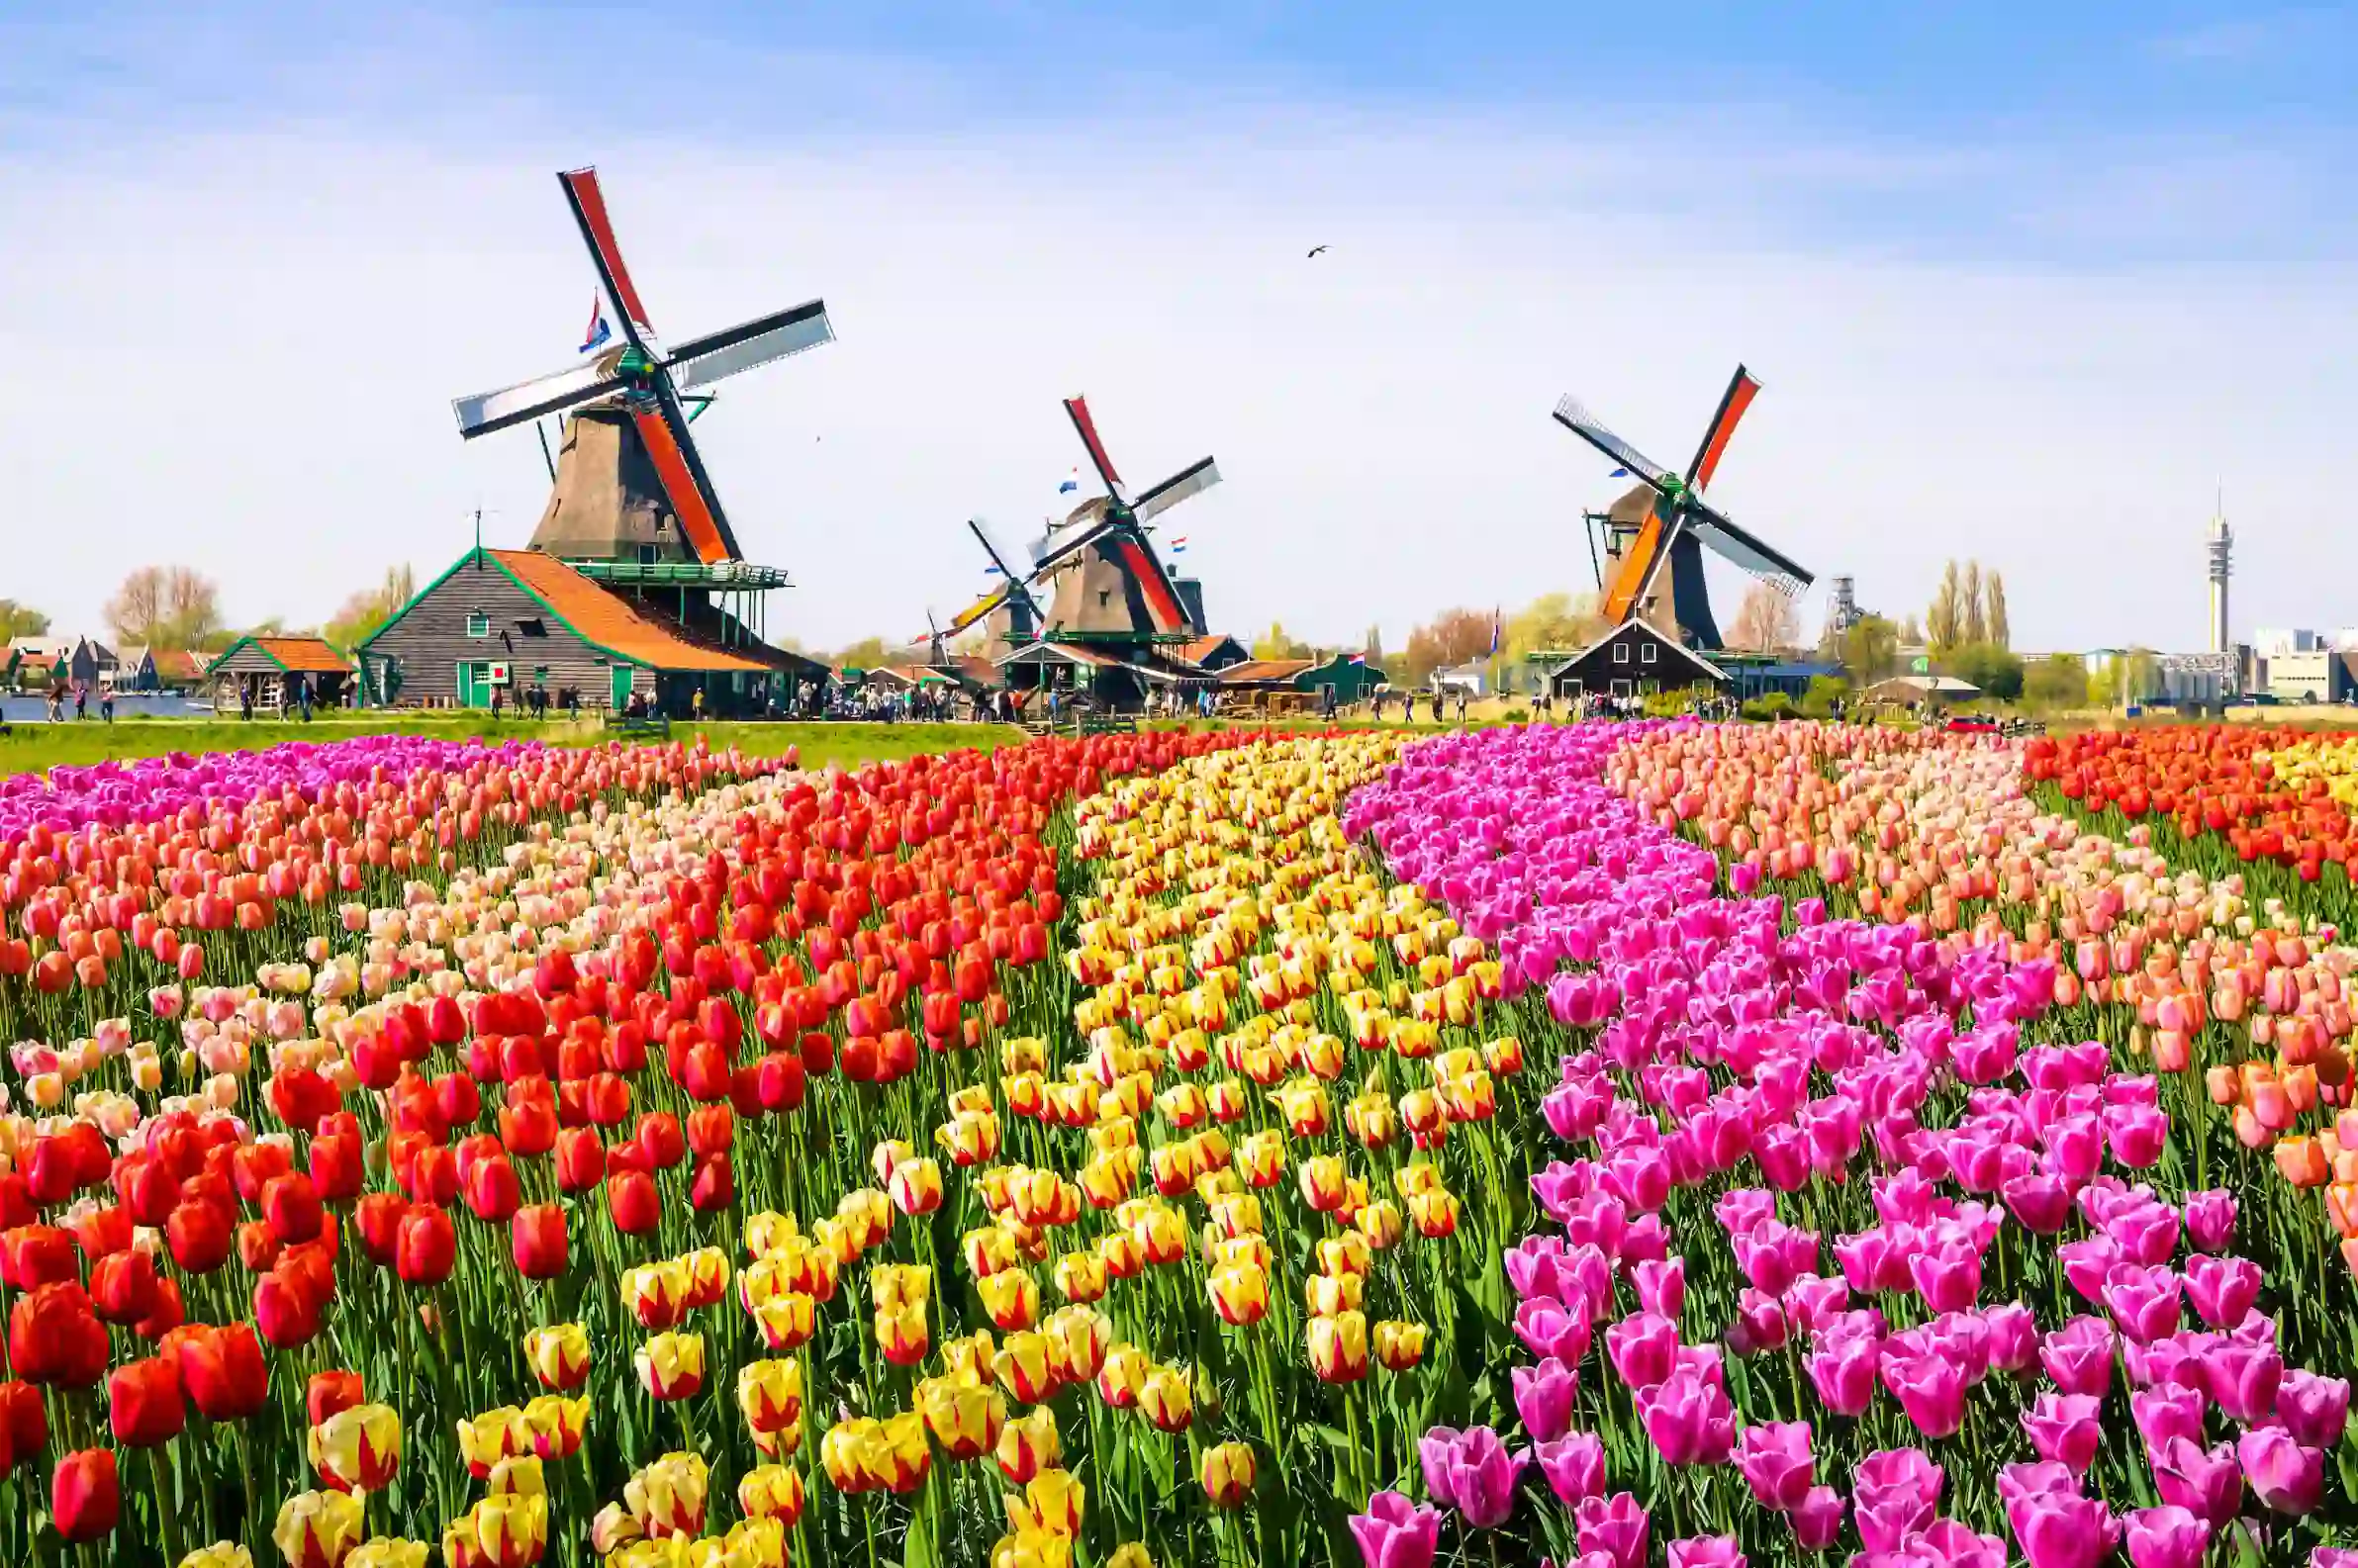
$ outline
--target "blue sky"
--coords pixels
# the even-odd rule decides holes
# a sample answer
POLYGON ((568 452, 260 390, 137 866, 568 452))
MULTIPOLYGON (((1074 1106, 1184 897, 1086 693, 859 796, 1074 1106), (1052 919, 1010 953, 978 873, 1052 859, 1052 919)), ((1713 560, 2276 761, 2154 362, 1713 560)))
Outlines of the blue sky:
POLYGON ((124 550, 187 554, 230 584, 236 613, 318 619, 402 538, 433 569, 455 513, 487 496, 520 534, 537 508, 537 454, 459 447, 441 402, 562 359, 586 290, 549 170, 599 161, 643 286, 676 333, 824 290, 843 341, 733 389, 709 425, 716 473, 758 550, 795 566, 809 642, 905 629, 971 587, 968 561, 933 562, 941 525, 978 507, 1021 516, 1073 459, 1047 390, 1087 390, 1158 468, 1218 445, 1229 480, 1190 523, 1218 616, 1342 639, 1378 617, 1392 642, 1433 608, 1590 586, 1561 514, 1607 489, 1545 425, 1555 392, 1573 385, 1644 445, 1677 451, 1739 356, 1770 385, 1724 476, 1729 500, 1892 609, 1923 601, 1944 555, 1978 552, 2008 571, 2024 641, 2188 643, 2195 534, 2215 484, 2247 504, 2244 605, 2271 622, 2358 620, 2320 594, 2316 565, 2355 566, 2310 508, 2352 483, 2330 405, 2348 399, 2358 19, 2349 9, 2149 5, 1496 5, 1003 4, 508 8, 89 7, 67 18, 0 6, 0 220, 41 311, 0 316, 0 347, 58 372, 15 411, 36 427, 41 505, 74 519, 51 611, 90 621, 124 550), (187 397, 186 360, 226 344, 283 399, 270 432, 187 397), (2121 584, 2093 605, 2053 563, 2077 550, 2121 584), (123 419, 169 424, 126 463, 123 419), (1319 239, 1337 244, 1318 275, 1282 269, 1319 239), (1481 517, 1495 548, 1469 550, 1458 514, 1481 517))

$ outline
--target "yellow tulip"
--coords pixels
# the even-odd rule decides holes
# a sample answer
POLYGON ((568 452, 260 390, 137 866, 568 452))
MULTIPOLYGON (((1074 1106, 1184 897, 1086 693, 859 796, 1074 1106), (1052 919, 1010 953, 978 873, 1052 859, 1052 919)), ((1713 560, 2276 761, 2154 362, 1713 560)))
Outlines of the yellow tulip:
POLYGON ((1102 1402, 1115 1409, 1129 1409, 1137 1404, 1152 1365, 1142 1350, 1125 1342, 1113 1344, 1105 1351, 1095 1379, 1102 1402))
POLYGON ((548 1499, 544 1493, 512 1493, 490 1495, 472 1509, 475 1540, 484 1562, 492 1568, 523 1568, 539 1562, 545 1551, 548 1531, 548 1499))
POLYGON ((709 1471, 700 1455, 677 1450, 664 1455, 633 1474, 625 1483, 622 1500, 641 1529, 649 1538, 688 1537, 703 1532, 706 1515, 709 1471))
POLYGON ((1398 1243, 1404 1232, 1404 1222, 1398 1206, 1387 1199, 1378 1199, 1366 1204, 1354 1218, 1353 1233, 1364 1238, 1369 1247, 1375 1250, 1385 1250, 1398 1243))
POLYGON ((557 1461, 570 1457, 579 1450, 589 1425, 591 1402, 588 1398, 571 1399, 557 1395, 545 1395, 528 1402, 521 1412, 530 1434, 533 1453, 543 1461, 557 1461))
POLYGON ((782 1291, 749 1310, 767 1348, 776 1351, 791 1351, 807 1342, 815 1331, 816 1301, 811 1296, 794 1291, 782 1291))
POLYGON ((686 1283, 686 1297, 690 1308, 701 1308, 715 1304, 725 1295, 730 1275, 730 1265, 726 1254, 716 1247, 705 1247, 688 1252, 679 1261, 686 1283))
POLYGON ((1093 1252, 1071 1252, 1059 1258, 1054 1271, 1054 1281, 1060 1293, 1070 1302, 1092 1302, 1102 1297, 1107 1289, 1107 1269, 1103 1258, 1093 1252))
MULTIPOLYGON (((430 1548, 424 1543, 394 1537, 380 1537, 361 1543, 344 1559, 342 1568, 425 1568, 430 1558, 430 1548)), ((191 1568, 185 1561, 181 1568, 191 1568)))
POLYGON ((1208 1499, 1215 1508, 1232 1509, 1239 1507, 1249 1498, 1256 1480, 1257 1462, 1254 1450, 1246 1444, 1232 1441, 1210 1446, 1203 1451, 1199 1473, 1200 1483, 1208 1499))
POLYGON ((690 1286, 688 1271, 679 1258, 633 1266, 623 1272, 620 1285, 623 1304, 643 1329, 658 1331, 675 1328, 686 1316, 690 1286))
POLYGON ((1357 1273, 1345 1273, 1337 1275, 1311 1275, 1304 1279, 1305 1312, 1312 1317, 1329 1317, 1360 1308, 1363 1296, 1365 1275, 1357 1273))
POLYGON ((524 1353, 536 1377, 544 1388, 559 1392, 569 1392, 586 1380, 592 1365, 592 1351, 586 1329, 578 1322, 546 1328, 536 1328, 526 1333, 523 1343, 524 1353))
POLYGON ((1155 1562, 1143 1544, 1133 1542, 1119 1544, 1106 1560, 1105 1568, 1155 1568, 1155 1562))
POLYGON ((914 1304, 921 1305, 931 1298, 931 1269, 923 1265, 911 1265, 879 1263, 871 1273, 872 1305, 879 1310, 914 1304))
POLYGON ((1192 1391, 1183 1373, 1170 1367, 1156 1367, 1147 1374, 1140 1387, 1138 1398, 1139 1408, 1155 1426, 1164 1430, 1175 1432, 1184 1430, 1192 1422, 1192 1391))
POLYGON ((847 1494, 858 1494, 873 1490, 882 1485, 882 1478, 869 1469, 869 1459, 881 1436, 881 1425, 872 1418, 848 1418, 830 1428, 822 1439, 820 1450, 821 1465, 834 1489, 847 1494))
POLYGON ((1026 1404, 1037 1404, 1054 1396, 1065 1382, 1059 1375, 1055 1345, 1046 1334, 1034 1332, 1019 1332, 1009 1336, 997 1356, 994 1369, 996 1381, 1018 1400, 1026 1404))
POLYGON ((1387 1320, 1376 1324, 1372 1332, 1373 1355, 1380 1365, 1395 1372, 1411 1369, 1420 1363, 1424 1353, 1428 1331, 1425 1324, 1387 1320))
POLYGON ((785 1522, 776 1518, 752 1518, 741 1521, 730 1528, 720 1545, 718 1568, 785 1568, 788 1558, 785 1522))
POLYGON ((787 1465, 767 1464, 750 1469, 738 1481, 737 1496, 741 1512, 750 1519, 776 1519, 790 1526, 800 1519, 805 1504, 804 1485, 798 1470, 787 1465))
POLYGON ((988 1568, 1068 1568, 1072 1560, 1072 1538, 1068 1535, 1036 1530, 1019 1530, 1002 1537, 991 1547, 988 1568))
POLYGON ((760 1260, 782 1244, 792 1239, 800 1240, 801 1234, 795 1218, 773 1211, 762 1211, 747 1222, 744 1235, 744 1243, 749 1259, 760 1260))
POLYGON ((985 1310, 995 1327, 1004 1332, 1028 1329, 1039 1319, 1040 1293, 1036 1280, 1027 1272, 1016 1270, 994 1274, 977 1281, 977 1289, 985 1310))
POLYGON ((737 1401, 749 1429, 758 1432, 774 1432, 801 1422, 804 1407, 802 1367, 799 1360, 778 1358, 750 1361, 740 1366, 736 1388, 737 1401))
POLYGON ((639 1379, 648 1394, 661 1402, 690 1398, 702 1389, 706 1368, 706 1345, 702 1334, 665 1333, 657 1335, 634 1352, 633 1362, 639 1379))
POLYGON ((1298 1183, 1304 1204, 1315 1213, 1331 1213, 1342 1207, 1346 1196, 1346 1170, 1340 1157, 1330 1154, 1317 1154, 1303 1160, 1298 1168, 1298 1183))
POLYGON ((1334 1316, 1310 1318, 1307 1327, 1307 1353, 1314 1373, 1324 1382, 1339 1383, 1355 1382, 1365 1376, 1369 1353, 1365 1316, 1357 1311, 1346 1311, 1334 1316))
POLYGON ((994 1446, 1007 1417, 1003 1397, 996 1385, 978 1385, 951 1378, 930 1378, 918 1384, 915 1401, 927 1430, 953 1462, 964 1462, 981 1456, 994 1446))
POLYGON ((907 1158, 896 1166, 888 1182, 888 1191, 894 1205, 902 1215, 917 1216, 928 1214, 940 1207, 944 1194, 943 1179, 938 1164, 930 1158, 907 1158))
POLYGON ((879 1308, 873 1315, 874 1335, 879 1347, 889 1361, 896 1365, 912 1366, 923 1360, 930 1350, 930 1334, 923 1301, 912 1301, 903 1306, 879 1308))
POLYGON ((948 1340, 942 1346, 942 1358, 948 1374, 978 1385, 993 1381, 998 1350, 990 1330, 978 1330, 974 1335, 948 1340))
POLYGON ((1001 1427, 994 1448, 994 1459, 1007 1480, 1021 1486, 1035 1476, 1062 1463, 1061 1440, 1053 1410, 1042 1404, 1019 1418, 1010 1419, 1001 1427))
POLYGON ((398 1470, 402 1444, 402 1425, 398 1413, 383 1404, 367 1404, 343 1409, 310 1430, 308 1441, 309 1460, 322 1476, 342 1491, 374 1492, 390 1484, 398 1470))
POLYGON ((181 1560, 179 1568, 252 1568, 252 1557, 246 1548, 234 1542, 223 1541, 190 1551, 181 1560))
POLYGON ((1071 1538, 1079 1536, 1085 1510, 1085 1487, 1064 1469, 1045 1469, 1027 1483, 1021 1498, 1009 1494, 1002 1499, 1011 1529, 1019 1533, 1030 1529, 1071 1538))
POLYGON ((537 1455, 526 1455, 500 1460, 487 1478, 487 1491, 492 1495, 513 1494, 546 1494, 546 1481, 542 1461, 537 1455))
POLYGON ((343 1562, 362 1537, 364 1505, 359 1497, 336 1491, 314 1491, 294 1495, 280 1507, 271 1536, 291 1568, 330 1568, 343 1562))
POLYGON ((1251 1326, 1265 1318, 1269 1304, 1269 1280, 1263 1269, 1248 1264, 1225 1267, 1212 1272, 1207 1281, 1207 1290, 1212 1304, 1223 1321, 1233 1326, 1251 1326))

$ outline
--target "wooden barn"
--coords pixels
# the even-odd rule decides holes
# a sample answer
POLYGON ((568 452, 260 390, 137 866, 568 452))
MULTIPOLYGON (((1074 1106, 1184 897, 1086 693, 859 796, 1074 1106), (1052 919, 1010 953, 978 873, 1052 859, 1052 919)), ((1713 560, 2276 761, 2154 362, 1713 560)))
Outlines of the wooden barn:
POLYGON ((206 667, 206 682, 218 713, 225 715, 250 707, 257 711, 282 712, 301 706, 301 689, 308 682, 314 707, 347 706, 352 696, 352 669, 347 660, 326 641, 315 636, 248 635, 238 639, 206 667))
POLYGON ((358 650, 366 698, 373 705, 489 707, 497 691, 506 704, 522 705, 528 693, 544 692, 551 707, 616 712, 639 709, 674 717, 688 715, 702 691, 705 712, 716 716, 764 712, 773 701, 784 707, 830 673, 817 662, 764 644, 703 594, 679 594, 680 609, 667 598, 660 607, 598 581, 540 549, 472 549, 360 645, 358 650))
POLYGON ((1301 689, 1315 692, 1324 688, 1332 688, 1334 704, 1341 706, 1367 700, 1377 687, 1387 680, 1385 672, 1360 656, 1338 653, 1325 662, 1303 670, 1293 680, 1301 689))
POLYGON ((1730 683, 1726 672, 1646 621, 1632 618, 1550 672, 1551 692, 1559 696, 1591 695, 1633 697, 1701 685, 1722 689, 1730 683))

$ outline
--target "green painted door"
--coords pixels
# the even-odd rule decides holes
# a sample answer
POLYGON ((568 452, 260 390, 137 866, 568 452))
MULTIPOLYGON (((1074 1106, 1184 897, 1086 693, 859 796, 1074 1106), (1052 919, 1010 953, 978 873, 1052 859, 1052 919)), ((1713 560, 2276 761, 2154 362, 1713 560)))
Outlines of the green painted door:
POLYGON ((461 661, 455 667, 457 701, 461 707, 470 707, 474 705, 473 665, 461 661))
POLYGON ((626 705, 631 695, 633 680, 633 667, 626 665, 617 665, 612 669, 612 704, 614 710, 619 711, 626 705))

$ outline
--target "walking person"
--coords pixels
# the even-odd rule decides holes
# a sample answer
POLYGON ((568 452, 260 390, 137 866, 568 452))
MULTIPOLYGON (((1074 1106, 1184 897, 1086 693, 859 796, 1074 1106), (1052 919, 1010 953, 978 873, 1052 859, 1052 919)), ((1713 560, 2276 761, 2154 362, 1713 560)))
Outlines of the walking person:
POLYGON ((115 696, 111 686, 101 690, 101 715, 104 723, 112 725, 114 721, 115 696))
POLYGON ((87 686, 78 680, 74 685, 74 716, 77 722, 87 719, 88 692, 87 686))
POLYGON ((297 682, 297 696, 302 722, 307 724, 312 721, 314 702, 313 687, 310 678, 306 676, 297 682))

